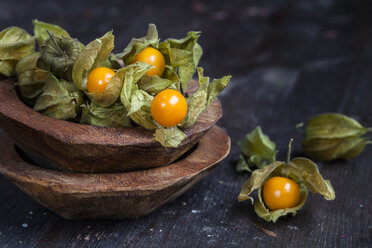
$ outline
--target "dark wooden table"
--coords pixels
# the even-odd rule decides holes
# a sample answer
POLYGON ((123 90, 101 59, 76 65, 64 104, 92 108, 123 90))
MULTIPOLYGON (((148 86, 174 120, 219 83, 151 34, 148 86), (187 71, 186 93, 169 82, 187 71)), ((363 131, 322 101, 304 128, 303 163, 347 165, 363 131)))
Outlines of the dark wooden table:
POLYGON ((116 38, 116 51, 120 51, 132 38, 145 34, 149 22, 156 23, 161 37, 182 37, 188 30, 199 30, 203 32, 200 42, 204 49, 204 55, 201 62, 206 74, 216 78, 231 73, 234 79, 221 97, 225 115, 219 123, 232 137, 232 150, 230 156, 222 162, 218 168, 180 197, 147 216, 136 220, 66 221, 34 201, 1 176, 0 181, 0 247, 222 247, 372 247, 371 193, 372 185, 371 147, 367 147, 360 156, 352 160, 317 164, 324 177, 331 180, 336 192, 336 200, 328 202, 318 195, 311 195, 306 204, 296 217, 281 218, 276 224, 268 223, 258 218, 249 202, 237 203, 237 195, 250 174, 234 172, 239 152, 237 144, 244 134, 259 125, 277 144, 279 151, 279 159, 284 160, 289 138, 295 139, 293 156, 303 155, 300 144, 301 138, 294 126, 315 114, 325 112, 339 112, 352 116, 366 126, 372 126, 372 2, 368 0, 361 1, 311 0, 210 1, 136 1, 26 1, 22 3, 8 0, 0 2, 0 29, 13 25, 21 26, 31 32, 31 19, 36 18, 63 26, 74 36, 86 43, 113 28, 116 38), (262 228, 272 231, 276 236, 267 235, 262 228))

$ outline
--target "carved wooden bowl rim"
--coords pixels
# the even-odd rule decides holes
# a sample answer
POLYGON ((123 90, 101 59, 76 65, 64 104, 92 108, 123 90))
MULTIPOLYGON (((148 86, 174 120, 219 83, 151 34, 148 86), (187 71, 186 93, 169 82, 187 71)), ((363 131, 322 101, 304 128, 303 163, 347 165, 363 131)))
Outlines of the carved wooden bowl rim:
POLYGON ((13 181, 17 182, 17 185, 22 182, 34 183, 45 186, 52 191, 69 194, 79 193, 84 194, 97 193, 101 193, 105 195, 123 192, 136 192, 141 191, 144 195, 145 193, 165 189, 177 183, 187 182, 196 176, 204 172, 207 172, 229 155, 231 143, 230 138, 219 126, 214 126, 201 138, 196 149, 194 150, 186 157, 166 166, 146 170, 121 173, 110 173, 90 174, 84 173, 62 172, 47 169, 25 162, 14 149, 14 142, 9 138, 0 134, 2 141, 0 147, 4 153, 4 156, 0 156, 0 172, 13 181))

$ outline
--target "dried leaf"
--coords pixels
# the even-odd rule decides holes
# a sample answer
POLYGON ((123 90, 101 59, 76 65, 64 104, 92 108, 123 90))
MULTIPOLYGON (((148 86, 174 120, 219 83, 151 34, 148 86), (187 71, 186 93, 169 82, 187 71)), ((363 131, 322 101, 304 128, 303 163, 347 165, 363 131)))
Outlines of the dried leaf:
POLYGON ((274 237, 276 237, 276 234, 272 231, 269 230, 265 228, 261 225, 260 224, 256 224, 256 228, 260 229, 261 230, 266 234, 269 236, 274 237))
POLYGON ((185 134, 180 130, 176 127, 166 128, 162 127, 155 130, 154 139, 159 142, 165 147, 178 147, 178 145, 188 136, 185 134))
POLYGON ((125 107, 120 103, 115 103, 108 107, 100 107, 93 102, 89 105, 82 105, 82 110, 81 123, 104 127, 132 127, 131 121, 127 114, 125 107))

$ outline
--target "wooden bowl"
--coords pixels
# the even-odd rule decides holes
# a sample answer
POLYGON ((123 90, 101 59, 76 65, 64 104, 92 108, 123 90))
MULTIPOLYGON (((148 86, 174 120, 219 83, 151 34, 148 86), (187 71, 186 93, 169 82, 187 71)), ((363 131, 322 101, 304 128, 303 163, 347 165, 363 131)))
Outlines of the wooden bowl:
POLYGON ((167 166, 140 171, 121 173, 85 174, 81 173, 61 172, 42 168, 25 162, 14 149, 14 142, 0 133, 0 148, 3 154, 0 158, 0 172, 22 190, 34 199, 54 212, 67 219, 125 218, 137 218, 153 211, 165 203, 177 197, 206 175, 222 160, 227 156, 230 150, 230 138, 221 128, 214 126, 200 140, 195 150, 182 159, 167 166))
POLYGON ((56 170, 89 173, 114 172, 120 172, 164 166, 173 162, 197 143, 202 136, 213 126, 222 115, 222 109, 219 101, 215 100, 192 127, 184 129, 187 138, 176 148, 164 148, 160 143, 153 141, 153 132, 140 127, 130 128, 116 128, 98 127, 54 119, 39 113, 24 104, 18 97, 14 88, 14 79, 0 80, 0 127, 34 160, 41 166, 48 166, 56 170))

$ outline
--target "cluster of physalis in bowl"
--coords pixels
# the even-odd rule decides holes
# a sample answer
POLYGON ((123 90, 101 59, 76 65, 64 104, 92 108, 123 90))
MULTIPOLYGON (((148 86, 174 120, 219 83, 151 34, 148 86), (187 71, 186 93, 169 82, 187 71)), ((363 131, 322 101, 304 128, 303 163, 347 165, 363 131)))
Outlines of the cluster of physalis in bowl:
POLYGON ((0 35, 1 44, 7 45, 0 53, 0 60, 3 65, 0 73, 8 76, 16 75, 18 80, 17 84, 22 100, 32 106, 35 110, 53 118, 106 127, 134 127, 139 126, 149 130, 154 130, 155 139, 165 147, 177 147, 187 136, 181 129, 193 126, 199 117, 208 107, 216 97, 229 83, 230 75, 209 82, 209 78, 203 75, 203 68, 197 67, 202 54, 202 48, 197 42, 201 32, 190 32, 182 39, 167 39, 160 42, 155 24, 150 24, 146 36, 139 38, 133 38, 121 53, 113 54, 114 36, 111 31, 85 45, 70 36, 65 30, 58 26, 34 20, 34 37, 18 27, 11 27, 2 31, 0 35), (187 86, 197 70, 199 87, 193 95, 187 95, 187 86), (39 46, 39 52, 35 52, 35 38, 39 46))

